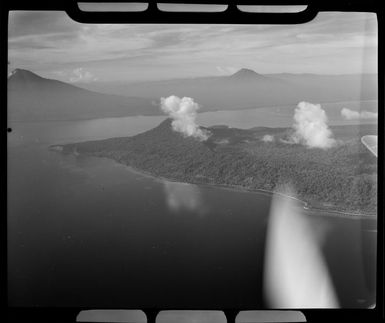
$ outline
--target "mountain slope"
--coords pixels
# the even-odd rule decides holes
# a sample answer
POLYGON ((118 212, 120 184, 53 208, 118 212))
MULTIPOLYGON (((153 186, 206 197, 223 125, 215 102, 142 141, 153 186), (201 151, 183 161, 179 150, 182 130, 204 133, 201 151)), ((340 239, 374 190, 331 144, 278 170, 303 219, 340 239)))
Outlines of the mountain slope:
POLYGON ((74 86, 61 81, 43 78, 32 72, 20 69, 16 69, 8 79, 8 115, 10 120, 15 121, 67 120, 125 116, 136 115, 149 115, 160 114, 159 108, 152 104, 152 100, 148 98, 128 97, 98 93, 74 86))
POLYGON ((126 84, 117 82, 112 84, 93 84, 95 89, 116 94, 134 95, 146 98, 150 96, 157 98, 173 95, 191 97, 202 106, 202 111, 231 110, 279 105, 281 106, 294 105, 301 101, 308 101, 316 103, 348 101, 377 100, 377 75, 326 75, 304 74, 276 74, 262 75, 248 69, 242 69, 237 72, 228 76, 206 77, 150 82, 146 82, 126 84))

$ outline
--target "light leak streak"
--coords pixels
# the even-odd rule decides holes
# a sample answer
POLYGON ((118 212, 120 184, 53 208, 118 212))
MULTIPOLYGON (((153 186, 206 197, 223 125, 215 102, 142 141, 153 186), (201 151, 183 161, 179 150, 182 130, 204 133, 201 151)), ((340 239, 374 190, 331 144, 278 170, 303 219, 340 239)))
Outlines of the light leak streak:
MULTIPOLYGON (((264 278, 264 292, 268 305, 272 308, 338 308, 339 306, 337 298, 326 263, 311 227, 302 210, 292 198, 286 198, 279 194, 274 194, 268 225, 265 257, 264 278)), ((293 193, 289 191, 289 195, 293 197, 293 193)))

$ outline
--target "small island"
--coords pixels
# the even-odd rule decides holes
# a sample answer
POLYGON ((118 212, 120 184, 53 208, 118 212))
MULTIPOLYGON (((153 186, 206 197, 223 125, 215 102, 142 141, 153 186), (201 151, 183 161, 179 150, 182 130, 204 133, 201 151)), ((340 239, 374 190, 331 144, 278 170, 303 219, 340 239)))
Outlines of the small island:
POLYGON ((171 125, 172 119, 167 119, 158 126, 146 132, 130 137, 124 137, 51 146, 54 149, 63 153, 72 153, 109 158, 147 174, 173 181, 201 184, 219 185, 254 191, 274 191, 279 184, 290 183, 295 187, 299 199, 304 201, 306 208, 342 212, 352 215, 375 215, 377 208, 377 160, 360 142, 360 133, 371 134, 374 126, 362 125, 335 126, 331 127, 339 144, 329 149, 309 148, 299 144, 286 143, 290 128, 277 128, 257 127, 249 129, 231 128, 225 125, 201 128, 211 134, 207 140, 201 141, 174 131, 171 125), (274 140, 268 139, 274 136, 274 140))

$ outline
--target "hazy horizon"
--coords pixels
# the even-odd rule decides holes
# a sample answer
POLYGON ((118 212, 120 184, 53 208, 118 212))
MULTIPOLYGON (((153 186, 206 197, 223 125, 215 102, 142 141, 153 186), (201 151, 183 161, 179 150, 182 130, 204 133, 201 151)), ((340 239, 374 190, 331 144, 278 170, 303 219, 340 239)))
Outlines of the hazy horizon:
MULTIPOLYGON (((249 68, 241 68, 232 73, 224 75, 208 75, 188 76, 171 78, 167 78, 152 80, 141 80, 137 81, 133 80, 132 81, 122 80, 115 80, 109 81, 95 80, 91 83, 153 83, 168 81, 186 80, 190 80, 204 78, 212 78, 232 76, 233 75, 240 71, 249 68)), ((377 72, 370 73, 340 74, 328 74, 306 73, 284 73, 286 72, 266 73, 262 74, 254 71, 256 73, 265 76, 277 76, 284 75, 303 76, 307 75, 312 76, 333 76, 338 77, 351 76, 374 75, 378 75, 377 72)), ((52 80, 56 80, 64 82, 71 84, 75 86, 82 87, 89 82, 72 82, 69 80, 63 80, 59 77, 50 77, 40 74, 32 69, 28 69, 22 68, 16 66, 8 72, 8 79, 15 72, 18 70, 24 70, 32 73, 44 78, 52 80)), ((87 86, 83 88, 87 89, 87 86)))
POLYGON ((377 73, 377 23, 375 14, 367 13, 340 13, 334 12, 320 13, 312 22, 297 25, 165 25, 81 24, 71 20, 64 12, 27 12, 20 11, 9 13, 9 72, 16 68, 26 69, 44 77, 77 84, 125 82, 141 82, 230 75, 243 68, 251 69, 260 74, 278 74, 285 73, 330 75, 373 74, 377 73))

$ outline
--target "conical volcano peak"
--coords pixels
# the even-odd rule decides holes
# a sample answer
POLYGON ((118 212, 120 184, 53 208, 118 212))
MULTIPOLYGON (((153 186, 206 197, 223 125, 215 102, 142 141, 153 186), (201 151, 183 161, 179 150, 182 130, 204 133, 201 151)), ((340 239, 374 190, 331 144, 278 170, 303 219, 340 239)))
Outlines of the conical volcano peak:
POLYGON ((9 79, 15 80, 26 81, 39 80, 43 79, 43 78, 36 74, 28 70, 24 69, 16 68, 11 73, 9 77, 9 79))
POLYGON ((241 69, 235 73, 230 76, 233 78, 244 79, 248 79, 259 78, 263 76, 250 69, 244 68, 243 68, 241 69))

